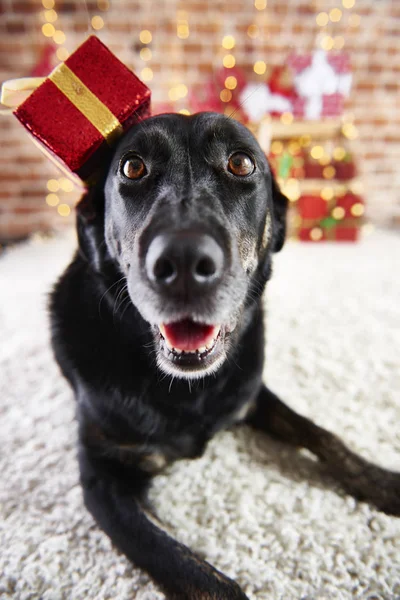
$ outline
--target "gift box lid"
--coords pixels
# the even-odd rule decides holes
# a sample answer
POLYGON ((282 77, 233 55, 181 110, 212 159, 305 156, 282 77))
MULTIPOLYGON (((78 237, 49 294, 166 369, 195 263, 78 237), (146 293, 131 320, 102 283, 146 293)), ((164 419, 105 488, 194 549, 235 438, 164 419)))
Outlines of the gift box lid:
POLYGON ((110 148, 120 136, 136 122, 150 114, 150 90, 118 59, 108 49, 97 37, 91 36, 63 63, 57 66, 49 76, 14 112, 16 116, 34 137, 57 162, 83 179, 89 178, 103 158, 110 152, 110 148))

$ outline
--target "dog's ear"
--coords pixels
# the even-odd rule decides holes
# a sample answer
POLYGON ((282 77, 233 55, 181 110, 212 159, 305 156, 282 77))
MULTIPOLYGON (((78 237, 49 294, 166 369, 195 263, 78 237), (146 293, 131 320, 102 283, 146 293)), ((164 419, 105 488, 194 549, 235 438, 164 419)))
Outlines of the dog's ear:
POLYGON ((272 191, 273 213, 273 234, 272 251, 277 252, 281 250, 285 241, 286 229, 286 217, 288 205, 288 199, 281 191, 274 177, 272 175, 272 191))
POLYGON ((104 234, 104 182, 103 180, 86 190, 76 207, 77 216, 76 221, 79 249, 81 256, 97 271, 101 271, 108 257, 104 234))

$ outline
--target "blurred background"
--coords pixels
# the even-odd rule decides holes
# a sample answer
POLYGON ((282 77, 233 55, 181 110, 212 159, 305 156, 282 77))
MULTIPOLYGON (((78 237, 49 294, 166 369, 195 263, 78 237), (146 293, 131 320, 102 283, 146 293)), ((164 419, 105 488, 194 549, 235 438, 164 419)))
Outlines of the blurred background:
MULTIPOLYGON (((81 44, 93 32, 151 88, 153 112, 218 110, 245 122, 259 138, 290 201, 290 235, 312 243, 327 240, 354 241, 377 225, 400 230, 400 2, 393 0, 159 0, 2 0, 0 7, 0 81, 27 76, 45 76, 81 44)), ((73 208, 82 193, 38 150, 14 115, 0 115, 1 156, 0 161, 0 242, 6 244, 39 232, 57 231, 73 223, 73 208)))

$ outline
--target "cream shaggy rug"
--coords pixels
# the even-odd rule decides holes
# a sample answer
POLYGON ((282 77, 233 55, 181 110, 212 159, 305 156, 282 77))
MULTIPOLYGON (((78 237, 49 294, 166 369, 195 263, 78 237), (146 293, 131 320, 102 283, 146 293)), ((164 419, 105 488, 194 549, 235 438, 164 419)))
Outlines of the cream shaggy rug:
MULTIPOLYGON (((244 428, 216 436, 202 459, 177 463, 154 482, 152 497, 161 517, 179 538, 241 584, 250 600, 400 599, 400 519, 388 517, 342 493, 311 458, 244 428)), ((5 252, 0 258, 0 333, 1 471, 0 597, 27 600, 159 600, 163 597, 144 574, 132 567, 124 557, 117 553, 83 507, 75 458, 75 429, 73 396, 54 364, 48 340, 46 297, 51 284, 69 260, 74 246, 73 234, 47 241, 36 240, 5 252)), ((275 274, 268 287, 268 348, 265 376, 271 387, 295 408, 343 437, 353 449, 390 468, 400 470, 400 238, 394 234, 377 232, 358 245, 303 245, 290 242, 275 259, 275 274)))

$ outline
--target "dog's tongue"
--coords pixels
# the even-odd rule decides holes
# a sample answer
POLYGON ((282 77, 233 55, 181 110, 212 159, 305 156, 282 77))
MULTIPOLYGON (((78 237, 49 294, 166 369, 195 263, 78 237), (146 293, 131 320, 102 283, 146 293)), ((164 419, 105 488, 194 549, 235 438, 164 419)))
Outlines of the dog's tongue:
POLYGON ((186 352, 194 352, 194 351, 212 344, 219 332, 219 327, 210 325, 196 323, 190 320, 184 320, 173 323, 166 324, 160 326, 160 331, 170 347, 186 352))

